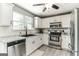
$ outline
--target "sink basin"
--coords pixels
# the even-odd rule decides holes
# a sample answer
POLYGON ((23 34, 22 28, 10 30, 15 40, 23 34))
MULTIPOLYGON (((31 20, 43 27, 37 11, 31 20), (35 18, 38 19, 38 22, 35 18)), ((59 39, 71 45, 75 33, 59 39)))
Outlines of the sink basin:
POLYGON ((27 35, 22 35, 22 37, 26 37, 33 36, 37 36, 34 34, 29 34, 27 35))

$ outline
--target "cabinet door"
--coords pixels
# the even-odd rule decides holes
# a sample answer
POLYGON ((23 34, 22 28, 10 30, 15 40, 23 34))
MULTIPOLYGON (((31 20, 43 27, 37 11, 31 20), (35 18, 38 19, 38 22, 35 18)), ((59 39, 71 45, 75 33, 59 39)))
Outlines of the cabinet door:
POLYGON ((42 22, 41 24, 42 20, 41 22, 41 18, 37 17, 34 17, 34 22, 35 28, 41 28, 42 22))
POLYGON ((38 37, 35 37, 35 42, 36 40, 35 47, 36 45, 35 49, 36 48, 40 47, 43 43, 42 44, 42 40, 40 36, 36 36, 38 37))
POLYGON ((34 18, 34 28, 38 28, 38 20, 34 18))
POLYGON ((63 15, 62 18, 62 27, 70 27, 70 23, 71 15, 70 14, 68 15, 63 15))
POLYGON ((15 52, 14 46, 10 46, 9 48, 8 46, 8 56, 15 56, 16 55, 15 52))
POLYGON ((33 38, 27 38, 26 41, 26 55, 28 55, 32 53, 33 52, 33 48, 34 48, 33 44, 35 44, 35 42, 33 38))
POLYGON ((46 19, 42 19, 42 28, 49 28, 49 20, 45 18, 46 19))
POLYGON ((50 22, 61 22, 61 16, 56 16, 51 18, 52 21, 50 22))
POLYGON ((35 36, 33 37, 27 38, 26 41, 26 55, 29 55, 30 54, 35 50, 42 45, 42 41, 40 40, 40 36, 35 36))
POLYGON ((61 16, 54 16, 56 17, 51 17, 42 19, 42 27, 45 28, 49 28, 50 24, 50 23, 57 22, 61 22, 61 16))
POLYGON ((6 3, 5 4, 1 3, 0 6, 0 26, 9 26, 12 19, 12 10, 13 6, 6 3))
POLYGON ((47 34, 43 34, 42 41, 43 39, 43 44, 48 45, 49 37, 49 35, 47 34))
POLYGON ((38 27, 41 28, 42 26, 42 22, 41 18, 39 18, 38 23, 38 27))
POLYGON ((65 49, 70 50, 70 36, 62 35, 62 48, 65 49))
POLYGON ((0 42, 0 53, 7 53, 7 44, 2 42, 0 42))

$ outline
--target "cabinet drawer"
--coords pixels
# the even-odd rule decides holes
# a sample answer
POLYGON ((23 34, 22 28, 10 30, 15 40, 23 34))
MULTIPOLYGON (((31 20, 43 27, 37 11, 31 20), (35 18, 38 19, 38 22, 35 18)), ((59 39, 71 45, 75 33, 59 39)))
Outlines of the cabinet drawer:
POLYGON ((69 44, 71 44, 70 36, 67 36, 63 35, 62 38, 62 48, 65 49, 70 50, 69 44))
POLYGON ((26 42, 26 55, 28 55, 31 54, 34 51, 34 40, 31 39, 31 40, 30 39, 26 42), (33 40, 31 41, 31 40, 33 40))

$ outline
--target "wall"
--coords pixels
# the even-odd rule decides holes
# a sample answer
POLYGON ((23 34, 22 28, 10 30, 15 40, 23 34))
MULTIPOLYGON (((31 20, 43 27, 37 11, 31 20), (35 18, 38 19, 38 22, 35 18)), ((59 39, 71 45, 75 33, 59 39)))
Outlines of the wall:
MULTIPOLYGON (((9 36, 16 36, 20 35, 20 31, 22 36, 23 35, 27 32, 19 30, 17 31, 12 29, 12 23, 10 26, 6 27, 0 27, 0 37, 6 37, 7 38, 9 36)), ((34 16, 23 9, 18 7, 19 6, 16 6, 12 9, 19 12, 25 15, 27 15, 32 17, 34 16)), ((10 49, 8 51, 10 56, 11 55, 15 55, 14 51, 14 47, 13 46, 8 48, 10 49)), ((19 55, 21 55, 26 51, 22 50, 24 49, 25 45, 23 43, 21 47, 21 45, 19 46, 15 46, 17 47, 16 50, 17 52, 19 47, 20 48, 24 48, 23 49, 19 49, 19 50, 24 51, 19 55)), ((34 30, 30 31, 28 30, 29 33, 36 33, 36 31, 34 30)), ((5 7, 5 9, 6 9, 6 8, 5 7)), ((11 20, 12 20, 12 19, 11 18, 11 20)))
MULTIPOLYGON (((24 33, 25 35, 25 31, 21 31, 22 30, 18 31, 12 29, 12 24, 8 27, 0 27, 0 37, 6 36, 10 36, 19 35, 20 33, 21 32, 23 36, 24 33)), ((32 17, 34 16, 23 9, 18 7, 19 6, 16 6, 12 9, 15 11, 17 11, 25 15, 27 15, 32 17)), ((35 31, 34 29, 33 31, 35 31)), ((12 19, 11 18, 11 20, 12 20, 12 19)))

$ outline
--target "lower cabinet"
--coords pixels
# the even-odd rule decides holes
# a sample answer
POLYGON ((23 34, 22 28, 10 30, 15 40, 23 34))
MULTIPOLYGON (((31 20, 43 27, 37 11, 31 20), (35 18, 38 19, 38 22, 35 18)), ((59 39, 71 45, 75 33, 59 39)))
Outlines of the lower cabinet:
POLYGON ((69 50, 71 50, 71 45, 70 47, 71 41, 70 40, 70 36, 62 35, 62 49, 69 50))
POLYGON ((15 56, 16 54, 15 55, 15 50, 14 46, 10 46, 9 48, 8 46, 8 56, 15 56))
POLYGON ((43 42, 43 44, 48 45, 49 39, 49 34, 43 34, 42 36, 43 42))
POLYGON ((43 44, 42 41, 41 37, 39 36, 32 36, 27 38, 26 39, 26 55, 29 55, 38 48, 43 44))

